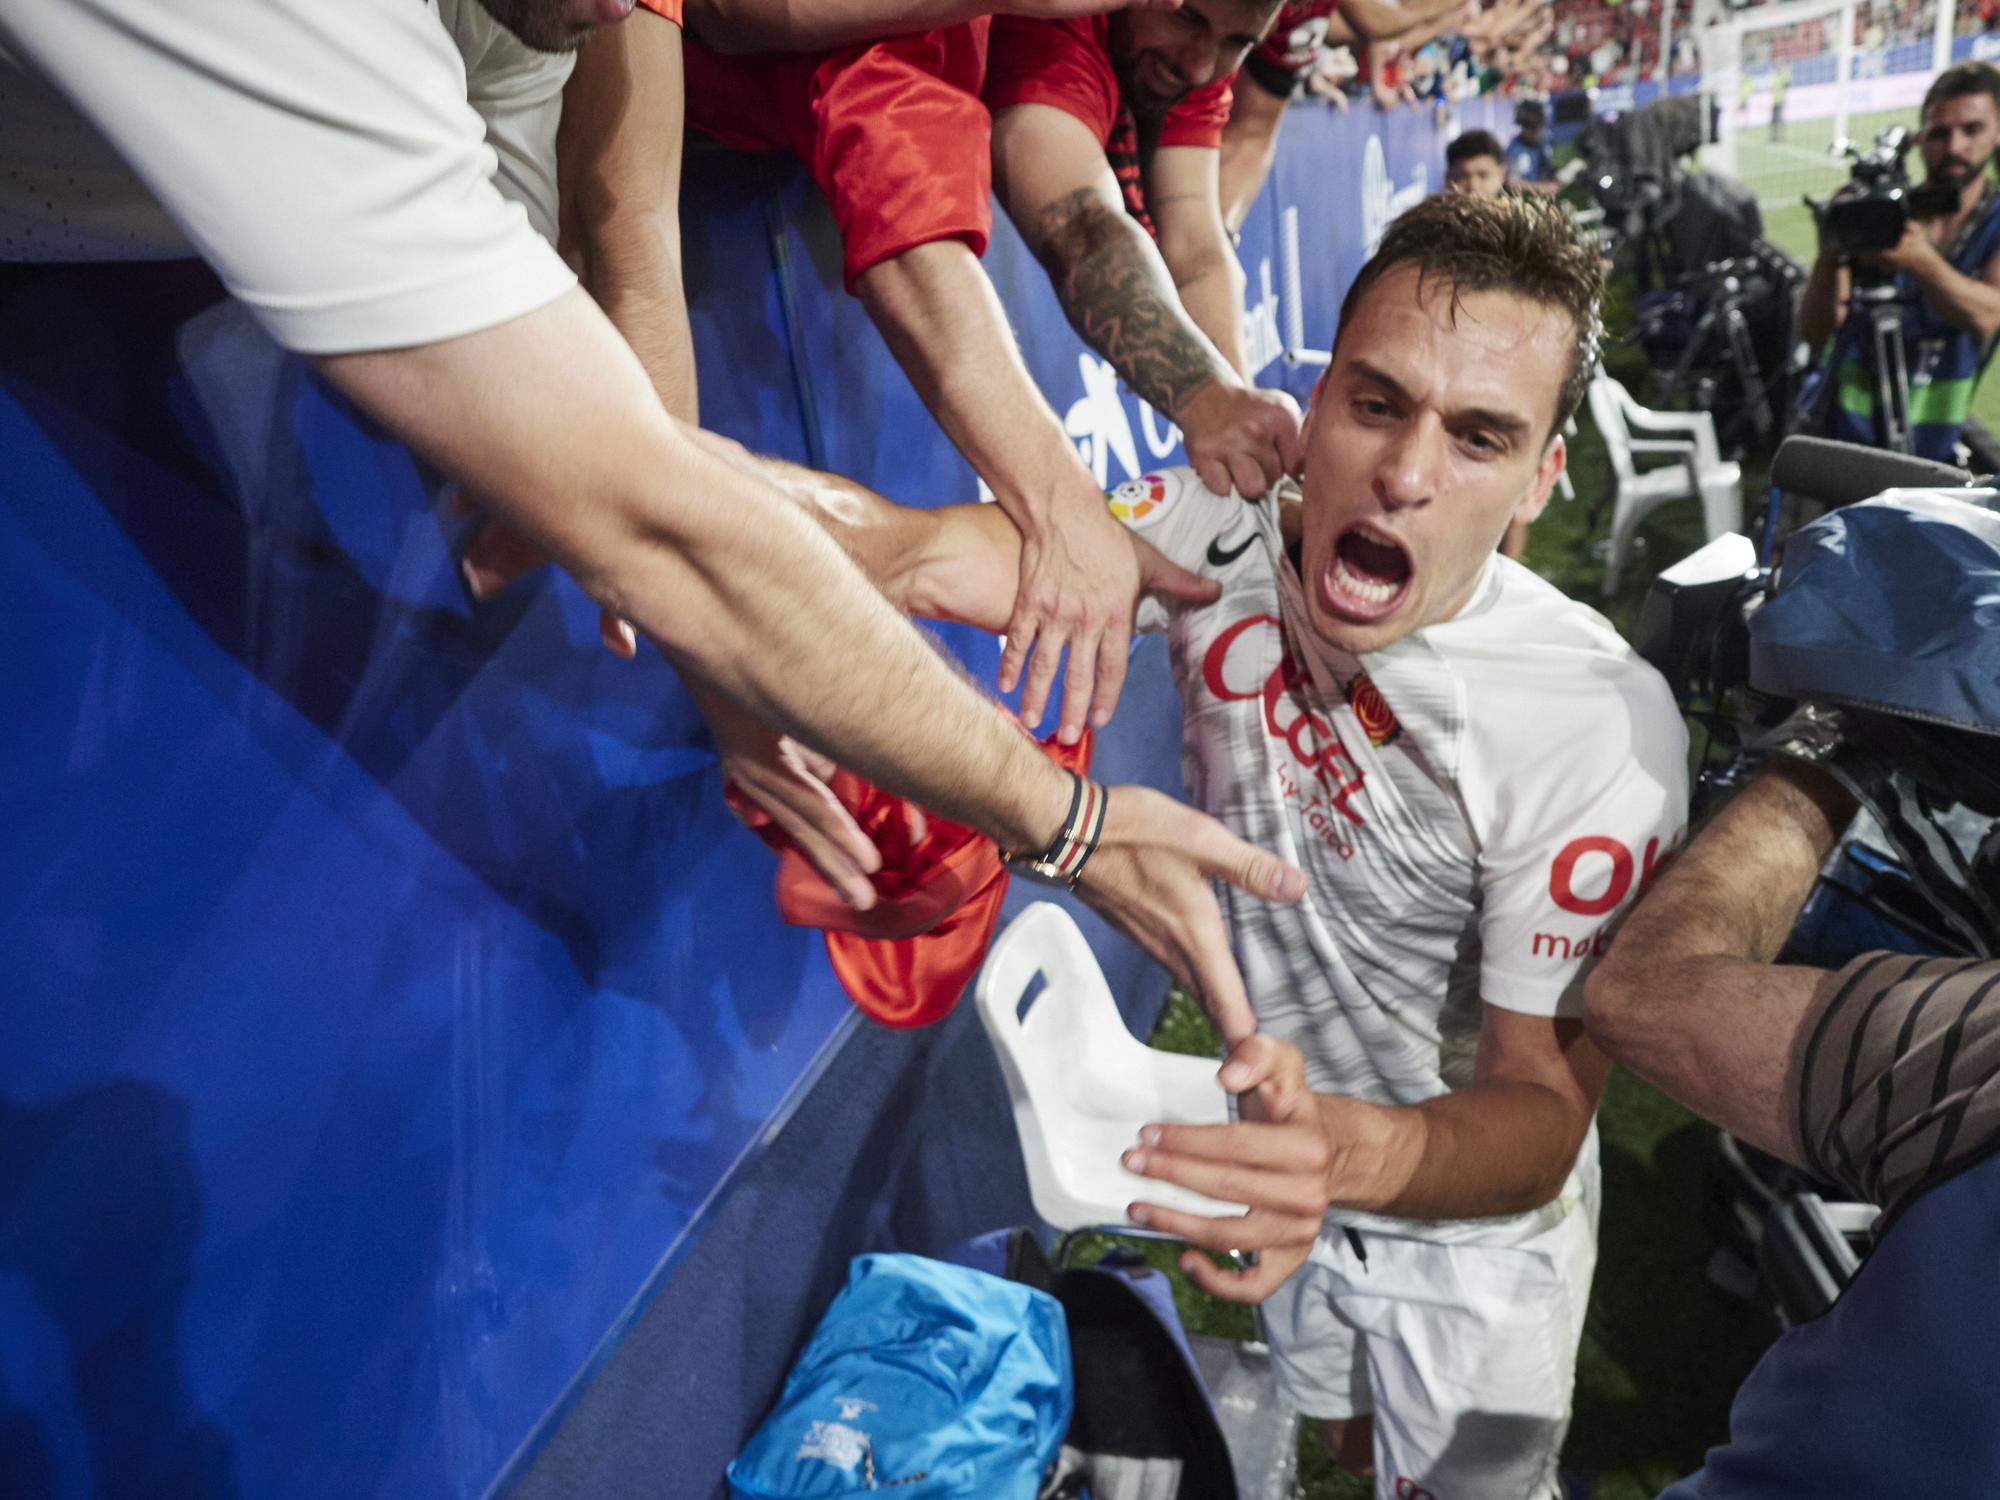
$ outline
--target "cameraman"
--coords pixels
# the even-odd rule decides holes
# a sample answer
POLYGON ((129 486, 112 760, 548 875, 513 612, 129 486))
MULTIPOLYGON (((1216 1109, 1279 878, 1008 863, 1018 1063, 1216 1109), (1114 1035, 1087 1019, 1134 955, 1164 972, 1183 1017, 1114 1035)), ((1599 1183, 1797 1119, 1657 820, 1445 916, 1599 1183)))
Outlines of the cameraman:
POLYGON ((2000 1466, 2000 1429, 1990 1355, 2000 1344, 2000 1308, 1990 1284, 2000 1257, 2000 963, 1873 952, 1837 972, 1770 964, 1856 805, 1830 775, 1798 760, 1776 760, 1691 842, 1638 904, 1587 985, 1586 1027, 1598 1048, 1736 1136, 1883 1207, 1879 1244, 1831 1311, 1782 1335, 1745 1380, 1732 1407, 1730 1439, 1661 1500, 1776 1500, 1782 1496, 1991 1495, 2000 1466))
MULTIPOLYGON (((1954 463, 1956 445, 1977 383, 2000 328, 2000 204, 1990 169, 2000 128, 2000 70, 1976 60, 1953 66, 1938 76, 1924 98, 1919 139, 1928 184, 1956 192, 1955 210, 1934 218, 1909 221, 1898 245, 1863 259, 1894 276, 1909 367, 1912 451, 1919 456, 1954 463)), ((1873 388, 1862 348, 1848 346, 1825 377, 1835 383, 1824 436, 1876 446, 1873 388)), ((1837 327, 1851 290, 1851 271, 1823 243, 1801 298, 1798 332, 1817 354, 1837 327)))

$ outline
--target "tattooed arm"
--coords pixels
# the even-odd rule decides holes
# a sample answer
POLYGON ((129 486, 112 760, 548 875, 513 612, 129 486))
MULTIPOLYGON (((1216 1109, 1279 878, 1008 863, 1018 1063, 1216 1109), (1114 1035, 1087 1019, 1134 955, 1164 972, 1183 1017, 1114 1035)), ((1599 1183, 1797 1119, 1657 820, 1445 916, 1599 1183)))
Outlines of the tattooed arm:
POLYGON ((1147 202, 1159 236, 1159 246, 1184 308, 1246 381, 1251 376, 1244 336, 1243 301, 1246 280, 1223 222, 1219 193, 1219 151, 1205 147, 1169 147, 1158 150, 1146 168, 1147 202))
POLYGON ((994 184, 1011 218, 1046 269, 1072 326, 1142 397, 1181 426, 1190 461, 1208 488, 1258 496, 1299 462, 1301 447, 1297 408, 1284 393, 1251 387, 1189 315, 1160 252, 1142 226, 1126 212, 1116 179, 1096 138, 1081 121, 1052 105, 1026 104, 1004 108, 993 119, 994 184))

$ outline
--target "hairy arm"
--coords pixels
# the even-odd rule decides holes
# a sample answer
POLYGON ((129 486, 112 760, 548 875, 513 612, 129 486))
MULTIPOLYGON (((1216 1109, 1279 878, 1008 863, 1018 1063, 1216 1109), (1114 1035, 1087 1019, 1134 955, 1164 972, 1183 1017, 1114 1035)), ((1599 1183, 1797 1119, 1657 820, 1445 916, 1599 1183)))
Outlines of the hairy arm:
POLYGON ((1069 653, 1059 732, 1064 743, 1074 742, 1086 722, 1107 723, 1122 688, 1135 580, 1130 548, 1104 505, 1099 487, 1030 377, 990 281, 966 245, 948 240, 920 245, 871 267, 858 280, 857 291, 887 343, 944 432, 977 470, 1025 539, 1019 607, 1007 627, 999 687, 1008 692, 1027 673, 1021 713, 1029 724, 1039 723, 1065 646, 1069 653))
POLYGON ((1113 365, 1135 390, 1158 409, 1171 415, 1205 384, 1235 380, 1227 359, 1189 318, 1174 289, 1172 275, 1148 234, 1127 212, 1116 180, 1098 142, 1080 121, 1051 105, 1029 104, 1005 108, 994 118, 994 186, 1012 219, 1049 274, 1062 307, 1079 335, 1113 365))
POLYGON ((1268 91, 1246 72, 1239 75, 1234 86, 1231 116, 1224 130, 1220 151, 1218 190, 1224 225, 1231 231, 1238 231, 1267 179, 1273 163, 1287 100, 1268 91))
POLYGON ((1284 393, 1252 388, 1184 308, 1166 263, 1144 229, 1127 213, 1115 178, 1094 135, 1077 118, 1046 104, 1024 104, 1004 109, 995 117, 993 142, 995 187, 1014 222, 1047 270, 1072 326, 1140 395, 1182 427, 1190 462, 1210 489, 1256 497, 1301 462, 1302 448, 1297 408, 1284 393))
POLYGON ((1970 276, 1958 270, 1915 224, 1909 225, 1891 263, 1910 270, 1923 287, 1925 298, 1937 315, 1959 329, 1973 334, 1983 346, 1989 345, 2000 331, 2000 256, 1988 263, 1979 276, 1970 276))
POLYGON ((682 275, 678 213, 683 119, 681 28, 641 8, 626 24, 604 28, 581 50, 565 92, 557 146, 561 200, 561 249, 587 288, 635 353, 667 410, 686 422, 698 421, 696 377, 682 275))
POLYGON ((745 469, 717 458, 667 415, 632 353, 584 293, 575 291, 535 312, 483 332, 411 349, 329 357, 321 366, 357 402, 487 499, 495 511, 564 563, 587 592, 751 713, 896 790, 991 833, 1010 848, 1045 839, 1063 815, 1064 780, 884 601, 818 527, 745 469))
POLYGON ((1800 1161, 1785 1101, 1785 1080, 1798 1029, 1828 975, 1824 970, 1771 965, 1853 811, 1854 803, 1829 777, 1793 761, 1777 761, 1728 804, 1669 865, 1623 923, 1610 951, 1586 982, 1588 1031, 1606 1053, 1696 1113, 1770 1153, 1800 1161))
POLYGON ((1170 147, 1157 150, 1147 170, 1148 201, 1159 235, 1159 245, 1181 302, 1194 322, 1227 359, 1236 373, 1247 381, 1250 376, 1244 333, 1243 304, 1245 277, 1225 227, 1219 193, 1219 151, 1205 148, 1170 147))

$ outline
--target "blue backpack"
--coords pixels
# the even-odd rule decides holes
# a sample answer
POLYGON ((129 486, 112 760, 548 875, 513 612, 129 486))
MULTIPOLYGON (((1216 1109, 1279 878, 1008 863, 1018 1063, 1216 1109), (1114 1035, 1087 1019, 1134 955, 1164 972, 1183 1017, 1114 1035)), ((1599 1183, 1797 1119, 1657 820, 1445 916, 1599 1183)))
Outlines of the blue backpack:
POLYGON ((788 1377, 777 1406, 726 1472, 732 1500, 835 1500, 893 1489, 904 1500, 1034 1500, 1070 1423, 1074 1391, 1062 1306, 1043 1292, 974 1270, 911 1255, 877 1254, 855 1258, 846 1286, 830 1307, 788 1377))

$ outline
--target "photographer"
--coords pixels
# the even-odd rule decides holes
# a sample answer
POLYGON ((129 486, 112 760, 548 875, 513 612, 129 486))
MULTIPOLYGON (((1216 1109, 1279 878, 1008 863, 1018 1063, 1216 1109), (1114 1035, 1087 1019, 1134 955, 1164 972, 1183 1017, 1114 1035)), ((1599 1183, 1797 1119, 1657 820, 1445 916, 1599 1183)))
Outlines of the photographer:
POLYGON ((1732 1409, 1730 1439, 1661 1499, 1990 1494, 2000 1455, 1990 1361, 2000 1330, 1991 1284, 2000 1235, 2000 962, 1868 953, 1838 972, 1770 964, 1856 806, 1830 775, 1799 760, 1777 759, 1700 833, 1638 904, 1587 985, 1586 1027, 1598 1048, 1731 1133, 1881 1206, 1886 1233, 1831 1312, 1782 1335, 1743 1383, 1732 1409))
MULTIPOLYGON (((1919 142, 1926 168, 1926 190, 1943 189, 1953 207, 1927 218, 1912 193, 1913 211, 1898 244, 1855 259, 1874 272, 1893 276, 1908 364, 1910 452, 1951 463, 1974 390, 2000 327, 2000 203, 1990 170, 2000 126, 2000 71, 1983 62, 1966 62, 1940 73, 1924 99, 1919 142)), ((1827 437, 1878 446, 1876 401, 1864 340, 1840 340, 1825 378, 1833 383, 1824 432, 1827 437)), ((1800 301, 1799 334, 1817 353, 1837 327, 1852 290, 1853 270, 1828 246, 1823 224, 1821 249, 1800 301)))

